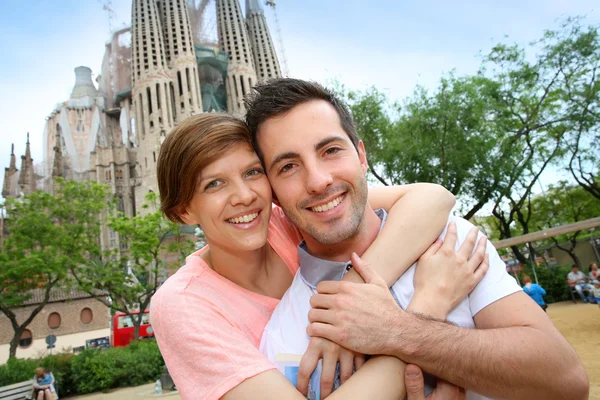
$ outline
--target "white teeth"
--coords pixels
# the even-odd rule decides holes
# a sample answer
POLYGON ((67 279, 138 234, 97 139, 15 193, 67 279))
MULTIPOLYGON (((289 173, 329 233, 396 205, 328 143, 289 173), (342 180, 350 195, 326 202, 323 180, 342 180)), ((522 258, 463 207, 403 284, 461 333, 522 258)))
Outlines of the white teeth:
POLYGON ((341 196, 337 198, 324 205, 317 206, 313 207, 311 207, 311 210, 315 212, 322 212, 327 211, 334 208, 335 207, 343 200, 344 196, 341 196))
POLYGON ((228 222, 237 224, 242 223, 248 223, 254 220, 258 215, 258 213, 252 213, 254 214, 250 214, 239 217, 229 219, 228 222))

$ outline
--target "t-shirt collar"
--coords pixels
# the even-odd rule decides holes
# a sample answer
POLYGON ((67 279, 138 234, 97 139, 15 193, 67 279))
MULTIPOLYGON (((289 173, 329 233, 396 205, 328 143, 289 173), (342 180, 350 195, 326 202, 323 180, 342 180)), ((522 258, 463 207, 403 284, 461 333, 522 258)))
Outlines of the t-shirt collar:
MULTIPOLYGON (((308 251, 304 239, 298 246, 298 252, 300 267, 300 273, 301 277, 306 284, 315 290, 318 283, 325 280, 336 281, 341 280, 346 273, 351 269, 351 261, 339 262, 322 259, 311 255, 308 251)), ((381 222, 379 234, 387 219, 387 212, 383 209, 379 209, 374 211, 381 220, 381 222)))

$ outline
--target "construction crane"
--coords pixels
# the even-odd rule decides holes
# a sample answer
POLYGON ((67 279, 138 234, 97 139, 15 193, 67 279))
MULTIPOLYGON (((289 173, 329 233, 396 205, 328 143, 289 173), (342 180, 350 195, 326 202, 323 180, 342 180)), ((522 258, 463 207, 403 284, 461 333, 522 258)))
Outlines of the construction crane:
POLYGON ((276 7, 276 3, 272 0, 266 0, 265 5, 272 8, 273 12, 279 47, 283 69, 283 74, 285 77, 289 76, 289 72, 288 67, 287 60, 281 29, 277 12, 276 7))
POLYGON ((112 0, 98 0, 102 5, 103 10, 107 12, 108 16, 109 34, 111 34, 111 36, 114 31, 114 29, 113 24, 114 26, 115 13, 112 6, 112 0))

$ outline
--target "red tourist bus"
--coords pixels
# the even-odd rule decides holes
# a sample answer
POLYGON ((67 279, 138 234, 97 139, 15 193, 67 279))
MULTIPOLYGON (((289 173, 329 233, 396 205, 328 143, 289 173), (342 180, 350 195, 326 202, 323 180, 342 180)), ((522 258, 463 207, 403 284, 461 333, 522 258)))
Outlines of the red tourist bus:
MULTIPOLYGON (((121 347, 126 346, 133 341, 134 333, 134 328, 132 320, 126 313, 118 312, 113 316, 111 333, 112 335, 112 343, 113 347, 121 347)), ((148 309, 142 314, 142 321, 140 327, 140 339, 154 337, 154 332, 150 323, 148 309)), ((135 312, 131 314, 139 314, 135 312)))

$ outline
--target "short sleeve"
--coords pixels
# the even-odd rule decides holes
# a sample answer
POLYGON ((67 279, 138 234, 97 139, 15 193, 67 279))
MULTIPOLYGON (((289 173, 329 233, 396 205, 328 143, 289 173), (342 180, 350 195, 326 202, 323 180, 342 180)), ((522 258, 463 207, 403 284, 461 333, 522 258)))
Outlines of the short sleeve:
MULTIPOLYGON (((489 255, 489 261, 490 263, 488 271, 484 277, 471 293, 469 296, 469 301, 472 315, 474 316, 485 307, 509 295, 522 290, 513 277, 508 274, 506 270, 506 266, 490 241, 487 241, 486 251, 489 255)), ((462 243, 473 226, 471 223, 461 218, 455 217, 453 219, 457 224, 458 242, 462 243)), ((484 235, 480 233, 478 240, 484 235)))
POLYGON ((158 293, 153 297, 151 307, 151 319, 160 350, 172 377, 183 399, 199 399, 214 400, 218 399, 245 380, 261 373, 276 368, 259 351, 244 334, 224 317, 215 306, 200 297, 166 290, 158 293))

